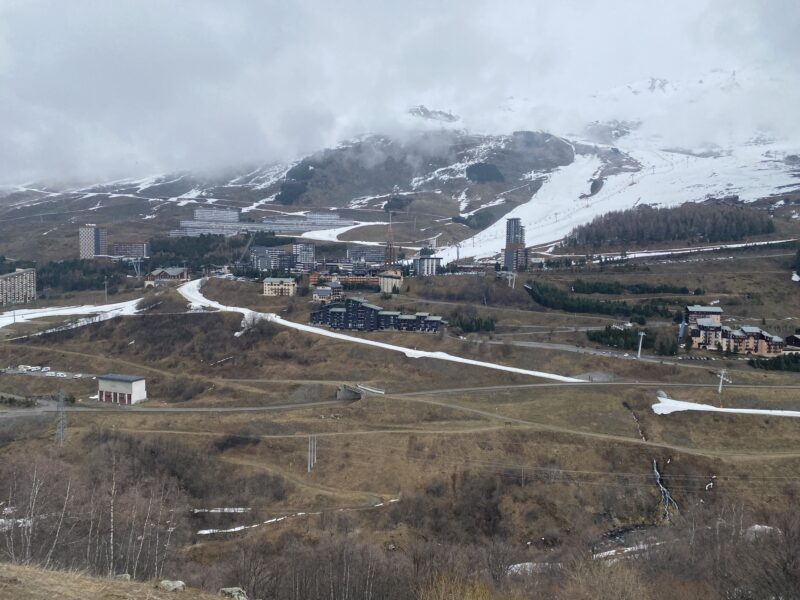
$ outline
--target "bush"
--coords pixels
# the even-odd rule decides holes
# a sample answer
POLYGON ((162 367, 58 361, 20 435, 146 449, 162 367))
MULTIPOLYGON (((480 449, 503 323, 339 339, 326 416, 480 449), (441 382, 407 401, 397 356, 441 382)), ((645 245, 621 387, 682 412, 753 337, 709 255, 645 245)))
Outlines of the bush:
POLYGON ((751 367, 768 370, 800 372, 800 354, 796 353, 784 354, 771 358, 753 358, 748 361, 751 367))
POLYGON ((222 452, 231 449, 240 448, 258 444, 259 440, 254 437, 231 434, 214 441, 214 446, 217 451, 222 452))
POLYGON ((572 296, 566 292, 553 286, 533 281, 529 281, 524 287, 534 301, 545 307, 576 313, 594 313, 628 317, 632 316, 645 317, 661 316, 666 317, 672 317, 672 313, 666 305, 652 300, 632 306, 622 301, 615 300, 611 301, 590 299, 572 296))
POLYGON ((67 292, 94 289, 102 289, 108 281, 110 295, 116 293, 118 287, 124 280, 128 271, 128 267, 121 263, 114 263, 97 260, 66 260, 64 261, 46 263, 37 269, 37 289, 54 288, 67 292))
POLYGON ((689 294, 689 289, 684 286, 677 286, 666 284, 653 285, 646 283, 623 284, 616 281, 609 282, 605 281, 585 281, 578 279, 572 283, 572 291, 576 293, 587 294, 596 294, 619 295, 627 292, 628 293, 637 295, 646 294, 689 294))
POLYGON ((706 202, 702 203, 688 203, 673 208, 656 208, 646 205, 631 209, 611 212, 597 217, 589 223, 573 229, 564 240, 567 245, 599 247, 605 245, 636 243, 641 245, 653 242, 684 240, 715 242, 741 240, 749 236, 773 233, 776 228, 768 213, 743 205, 724 202, 706 202))
POLYGON ((470 181, 478 183, 495 182, 500 182, 504 181, 504 177, 496 165, 489 163, 474 163, 476 164, 469 165, 466 170, 466 176, 470 181))
POLYGON ((384 204, 384 209, 386 212, 395 211, 403 211, 407 209, 411 204, 413 202, 413 198, 397 196, 391 198, 384 204))
POLYGON ((472 229, 481 230, 489 226, 493 221, 493 216, 487 211, 479 211, 467 217, 457 216, 452 218, 453 222, 465 225, 472 229))
POLYGON ((181 375, 171 379, 163 385, 162 392, 165 396, 164 400, 169 403, 183 402, 191 400, 201 394, 205 389, 203 384, 185 375, 181 375))
POLYGON ((463 333, 480 332, 489 332, 494 331, 496 322, 494 318, 490 317, 482 317, 478 315, 474 308, 471 307, 464 312, 457 310, 451 313, 448 319, 450 325, 459 328, 463 333))

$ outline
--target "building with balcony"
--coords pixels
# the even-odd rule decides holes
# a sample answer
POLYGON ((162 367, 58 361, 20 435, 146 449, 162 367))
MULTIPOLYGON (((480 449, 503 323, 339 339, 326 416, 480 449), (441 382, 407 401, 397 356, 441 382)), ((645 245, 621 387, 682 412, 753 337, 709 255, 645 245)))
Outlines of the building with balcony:
POLYGON ((35 269, 30 268, 28 269, 18 269, 11 273, 0 275, 0 306, 4 306, 27 303, 36 300, 36 273, 35 269))

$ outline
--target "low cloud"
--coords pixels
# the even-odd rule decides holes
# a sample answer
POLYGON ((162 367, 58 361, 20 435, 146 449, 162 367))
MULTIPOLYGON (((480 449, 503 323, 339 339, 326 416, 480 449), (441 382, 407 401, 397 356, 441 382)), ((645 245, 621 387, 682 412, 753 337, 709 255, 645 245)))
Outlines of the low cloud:
POLYGON ((34 180, 91 180, 175 170, 215 170, 246 163, 288 160, 364 132, 398 133, 420 124, 405 113, 410 106, 421 104, 461 115, 460 125, 476 131, 502 133, 526 127, 570 134, 592 119, 640 118, 690 144, 723 141, 759 129, 780 135, 798 135, 798 53, 790 51, 800 20, 798 4, 787 0, 766 3, 706 1, 655 4, 622 0, 608 3, 459 1, 429 2, 298 1, 285 3, 192 1, 141 2, 132 0, 56 2, 0 2, 0 183, 34 180), (624 86, 653 76, 692 85, 716 68, 729 77, 735 70, 743 85, 735 92, 700 93, 689 107, 679 94, 674 100, 630 94, 624 86))

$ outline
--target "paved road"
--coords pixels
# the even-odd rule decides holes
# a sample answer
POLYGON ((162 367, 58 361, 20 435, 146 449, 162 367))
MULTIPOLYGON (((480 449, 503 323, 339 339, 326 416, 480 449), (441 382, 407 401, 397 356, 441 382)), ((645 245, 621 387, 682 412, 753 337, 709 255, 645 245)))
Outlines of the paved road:
POLYGON ((70 379, 93 378, 94 375, 89 374, 61 371, 32 371, 9 368, 7 369, 0 369, 0 374, 11 375, 22 375, 36 377, 43 377, 64 379, 65 378, 70 379))
MULTIPOLYGON (((656 357, 644 355, 639 359, 636 358, 636 351, 621 351, 609 349, 600 349, 589 347, 550 342, 524 341, 509 340, 503 341, 494 341, 488 340, 475 343, 502 344, 525 347, 570 352, 610 358, 635 361, 668 366, 674 366, 707 370, 717 365, 719 361, 705 360, 695 362, 663 357, 656 357)), ((743 370, 744 366, 726 364, 725 368, 729 370, 743 370)))
MULTIPOLYGON (((65 405, 65 412, 76 413, 125 414, 160 413, 236 413, 259 412, 270 412, 288 410, 297 410, 330 406, 342 406, 349 403, 345 401, 331 400, 314 402, 281 404, 261 406, 232 406, 210 407, 178 407, 126 406, 104 405, 99 403, 95 406, 75 405, 65 405)), ((42 401, 37 407, 25 409, 0 410, 0 419, 31 416, 56 413, 57 409, 55 402, 47 401, 42 401)))

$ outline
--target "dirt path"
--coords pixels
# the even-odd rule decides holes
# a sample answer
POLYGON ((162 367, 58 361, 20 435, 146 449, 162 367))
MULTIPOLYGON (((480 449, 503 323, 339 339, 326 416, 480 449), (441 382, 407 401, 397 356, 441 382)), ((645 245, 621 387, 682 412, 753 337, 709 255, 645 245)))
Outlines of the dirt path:
POLYGON ((363 506, 372 506, 377 502, 385 502, 389 499, 396 496, 392 494, 359 490, 350 490, 332 487, 310 481, 303 477, 295 475, 287 470, 261 460, 238 456, 221 456, 221 461, 234 465, 267 472, 282 477, 296 487, 317 494, 321 494, 333 497, 338 500, 363 506))
POLYGON ((450 402, 443 402, 410 395, 386 396, 439 407, 465 412, 508 424, 519 425, 535 430, 546 431, 581 437, 608 441, 672 451, 709 458, 722 458, 734 460, 778 459, 800 457, 800 452, 748 451, 742 451, 694 448, 653 441, 644 441, 639 438, 596 432, 577 430, 566 427, 527 420, 464 406, 450 402))

